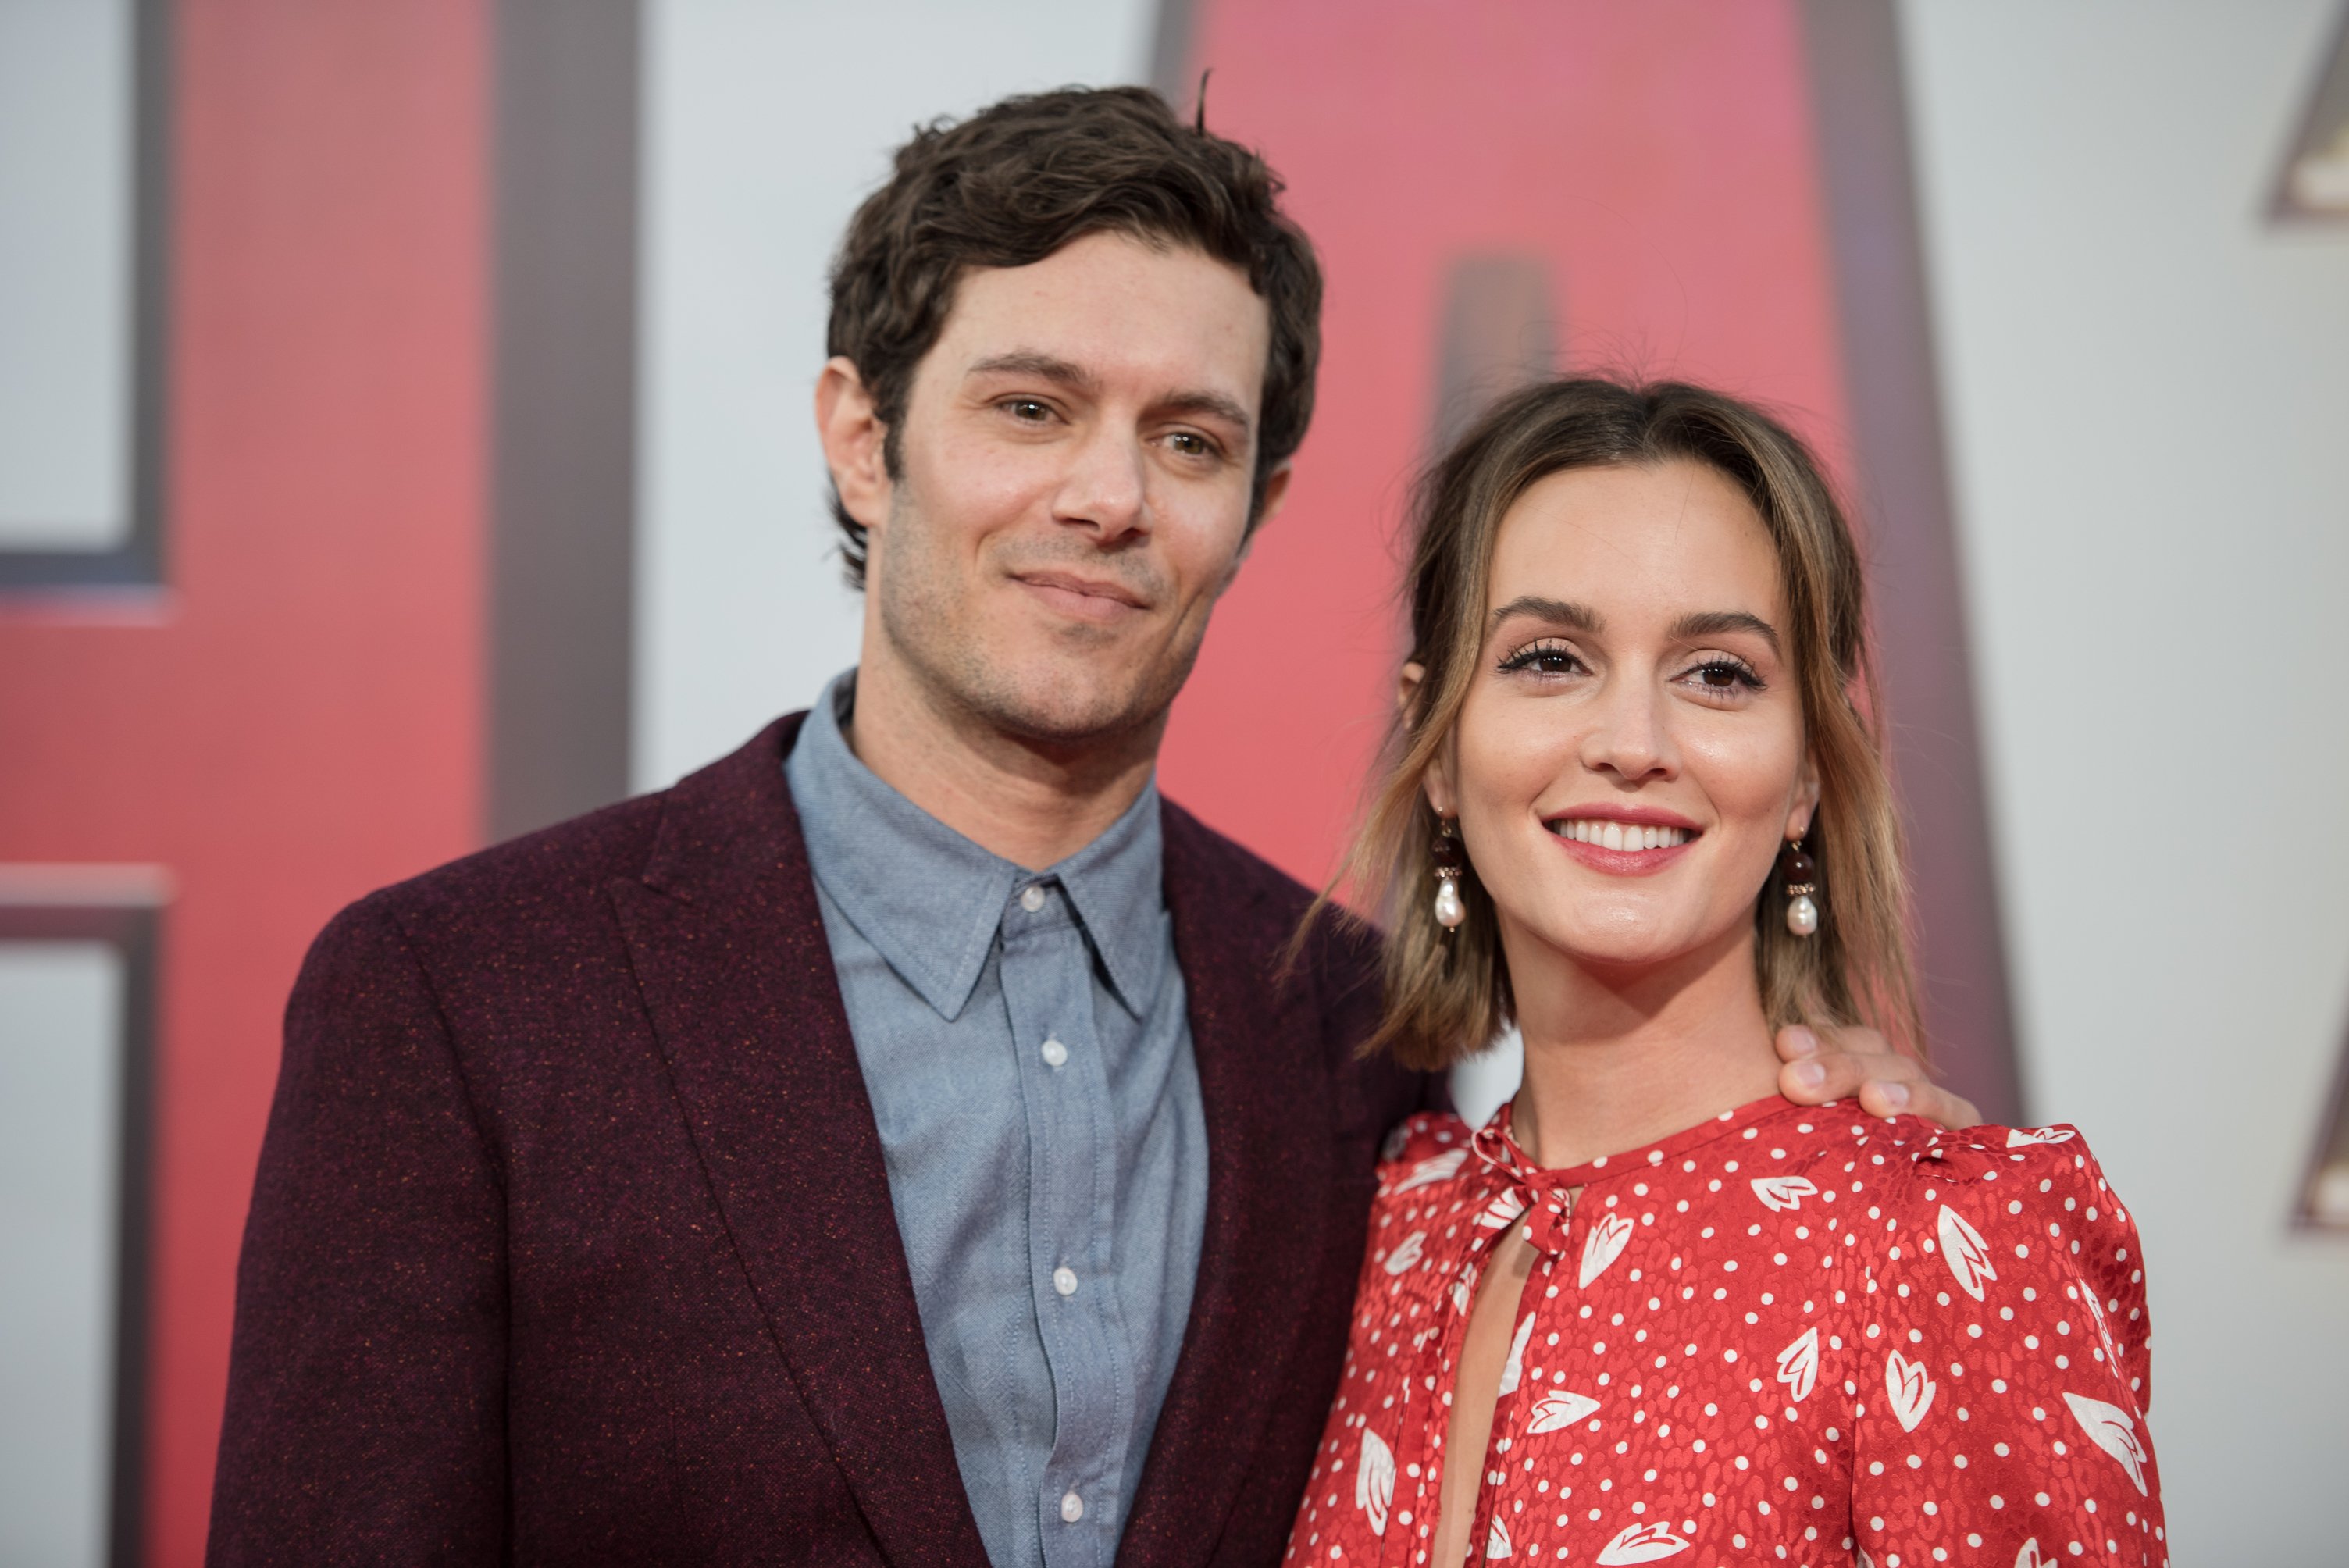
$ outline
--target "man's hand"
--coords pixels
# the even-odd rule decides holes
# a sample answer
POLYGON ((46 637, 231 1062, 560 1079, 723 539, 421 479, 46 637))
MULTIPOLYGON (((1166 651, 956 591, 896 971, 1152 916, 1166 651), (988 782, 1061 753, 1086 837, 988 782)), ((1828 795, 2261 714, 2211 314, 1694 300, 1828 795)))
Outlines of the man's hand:
POLYGON ((1817 1031, 1797 1024, 1779 1030, 1775 1042, 1783 1063, 1779 1083, 1784 1097, 1801 1104, 1817 1104, 1855 1094, 1863 1109, 1881 1118, 1908 1113, 1954 1129, 1976 1125, 1982 1118, 1972 1103, 1931 1082, 1922 1063, 1897 1050, 1877 1031, 1857 1026, 1817 1031))

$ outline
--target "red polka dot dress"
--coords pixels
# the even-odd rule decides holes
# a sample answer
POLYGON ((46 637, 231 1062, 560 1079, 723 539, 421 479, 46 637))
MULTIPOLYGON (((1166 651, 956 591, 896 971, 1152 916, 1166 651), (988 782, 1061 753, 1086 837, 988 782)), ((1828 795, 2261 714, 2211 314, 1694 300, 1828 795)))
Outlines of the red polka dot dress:
POLYGON ((1641 1149, 1562 1171, 1534 1168, 1510 1137, 1506 1106, 1476 1134, 1452 1115, 1414 1117, 1389 1140, 1344 1373, 1288 1551, 1288 1564, 1425 1564, 1433 1542, 1454 1373, 1479 1270, 1494 1242, 1526 1212, 1534 1259, 1495 1412, 1470 1558, 1609 1564, 1868 1563, 1873 1568, 2167 1562, 2157 1470, 2147 1431, 2147 1329, 2137 1232, 2074 1129, 1943 1130, 1910 1118, 1879 1121, 1846 1102, 1808 1109, 1773 1098, 1641 1149))

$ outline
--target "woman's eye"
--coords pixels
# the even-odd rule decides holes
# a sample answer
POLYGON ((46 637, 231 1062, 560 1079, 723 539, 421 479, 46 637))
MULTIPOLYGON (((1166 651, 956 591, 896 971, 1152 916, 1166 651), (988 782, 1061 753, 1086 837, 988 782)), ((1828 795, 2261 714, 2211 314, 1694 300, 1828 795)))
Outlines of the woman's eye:
POLYGON ((1514 653, 1502 661, 1501 668, 1506 672, 1526 671, 1545 675, 1564 675, 1575 673, 1580 666, 1580 661, 1570 649, 1554 645, 1537 645, 1514 653))
POLYGON ((1698 666, 1691 673, 1698 685, 1708 691, 1726 693, 1761 689, 1762 683, 1753 671, 1742 664, 1728 660, 1713 660, 1698 666))

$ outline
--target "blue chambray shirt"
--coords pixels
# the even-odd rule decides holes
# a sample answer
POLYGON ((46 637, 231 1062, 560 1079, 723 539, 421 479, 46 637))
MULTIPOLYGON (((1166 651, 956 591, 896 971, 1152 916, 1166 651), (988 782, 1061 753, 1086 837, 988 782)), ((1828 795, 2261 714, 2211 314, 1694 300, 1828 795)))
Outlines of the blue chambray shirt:
POLYGON ((874 1108, 923 1330, 963 1480, 988 1556, 997 1568, 1110 1568, 1185 1334, 1202 1241, 1206 1193, 1206 1122, 1163 884, 1160 799, 1154 785, 1092 844, 1038 873, 995 856, 916 808, 858 761, 841 731, 854 696, 854 670, 835 680, 807 718, 786 764, 854 1044, 874 1108))

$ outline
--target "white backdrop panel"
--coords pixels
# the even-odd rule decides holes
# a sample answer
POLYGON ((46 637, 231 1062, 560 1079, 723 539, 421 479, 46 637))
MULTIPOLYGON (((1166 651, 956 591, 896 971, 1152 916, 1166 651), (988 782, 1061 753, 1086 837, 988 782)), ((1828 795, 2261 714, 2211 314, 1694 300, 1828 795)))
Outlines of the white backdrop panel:
POLYGON ((0 0, 0 550, 105 549, 124 543, 130 531, 133 150, 131 0, 0 0))
POLYGON ((1904 21, 1992 789, 2030 1102, 2037 1115, 2081 1123, 2144 1229, 2154 1326, 2154 1429, 2179 1564, 2339 1563, 2349 1522, 2340 1483, 2349 1451, 2349 1249, 2287 1228, 2349 996, 2349 710, 2332 671, 2349 595, 2349 233, 2271 231, 2263 209, 2339 9, 2325 0, 2216 6, 2204 0, 1906 0, 1904 21))
POLYGON ((111 1422, 123 973, 117 950, 98 943, 0 941, 0 1566, 95 1568, 106 1559, 111 1422))
POLYGON ((651 0, 647 7, 646 163, 634 784, 657 788, 740 743, 771 717, 812 700, 825 678, 854 661, 861 602, 842 580, 809 400, 823 353, 827 262, 854 206, 886 176, 889 153, 919 120, 968 112, 1013 91, 1143 79, 1155 7, 1143 0, 1029 0, 1018 5, 973 5, 952 0, 873 0, 857 5, 761 0, 651 0))

